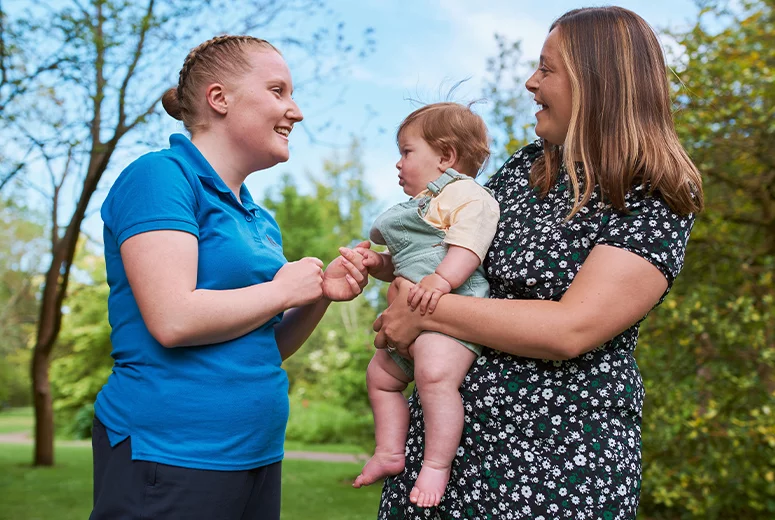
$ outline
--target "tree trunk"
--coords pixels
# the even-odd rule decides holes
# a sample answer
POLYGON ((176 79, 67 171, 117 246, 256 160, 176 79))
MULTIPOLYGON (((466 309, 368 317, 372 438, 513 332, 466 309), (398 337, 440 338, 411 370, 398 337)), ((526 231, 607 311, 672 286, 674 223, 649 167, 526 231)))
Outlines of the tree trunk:
POLYGON ((64 240, 57 243, 53 237, 54 246, 52 248, 53 256, 45 278, 41 300, 36 341, 34 349, 31 369, 33 396, 33 402, 35 409, 35 449, 33 465, 38 466, 52 466, 54 462, 54 435, 53 406, 49 380, 50 354, 60 331, 62 312, 62 302, 70 269, 59 267, 65 265, 62 256, 67 248, 63 246, 64 240))
POLYGON ((49 375, 49 355, 36 346, 32 366, 32 372, 35 414, 35 443, 34 466, 52 466, 54 462, 54 436, 53 407, 50 388, 49 375))

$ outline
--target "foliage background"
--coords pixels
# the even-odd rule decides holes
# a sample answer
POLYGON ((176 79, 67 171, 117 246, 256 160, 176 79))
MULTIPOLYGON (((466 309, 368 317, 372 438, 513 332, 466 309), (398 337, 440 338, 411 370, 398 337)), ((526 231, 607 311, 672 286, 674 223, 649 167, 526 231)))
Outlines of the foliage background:
MULTIPOLYGON (((762 519, 775 517, 775 164, 775 24, 773 0, 735 2, 706 2, 693 29, 672 36, 678 45, 669 58, 677 127, 682 141, 704 175, 707 210, 698 217, 689 246, 686 265, 667 300, 643 324, 637 357, 648 390, 643 422, 644 475, 639 516, 649 519, 699 518, 720 519, 762 519)), ((384 287, 374 286, 366 297, 333 306, 302 352, 285 362, 291 381, 292 416, 287 438, 309 442, 354 442, 369 447, 372 426, 363 379, 371 354, 371 324, 384 300, 384 287)), ((82 238, 75 264, 75 275, 66 300, 62 331, 50 370, 59 436, 87 436, 94 397, 110 372, 111 361, 103 260, 99 248, 82 238)), ((264 197, 264 205, 275 213, 284 233, 284 247, 289 260, 312 255, 330 262, 339 247, 362 238, 376 213, 375 198, 366 184, 357 141, 343 156, 334 154, 304 191, 289 177, 264 197)), ((0 328, 0 404, 16 406, 29 404, 29 363, 47 229, 44 218, 7 189, 0 193, 0 328)), ((491 81, 484 95, 494 101, 489 121, 496 137, 494 165, 530 137, 529 101, 521 88, 519 43, 498 35, 499 53, 490 60, 491 81)))

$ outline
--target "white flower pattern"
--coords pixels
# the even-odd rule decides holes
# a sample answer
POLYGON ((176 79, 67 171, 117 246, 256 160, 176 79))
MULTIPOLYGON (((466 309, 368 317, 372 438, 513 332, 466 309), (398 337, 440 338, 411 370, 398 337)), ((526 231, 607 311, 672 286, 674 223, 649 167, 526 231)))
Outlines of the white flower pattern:
MULTIPOLYGON (((461 388, 465 412, 464 431, 444 497, 439 507, 424 509, 413 506, 407 498, 422 465, 424 430, 422 410, 416 392, 410 399, 411 420, 406 449, 406 468, 402 473, 385 481, 378 518, 382 520, 461 519, 635 519, 641 483, 640 424, 644 392, 641 377, 633 356, 638 336, 638 323, 604 345, 577 358, 562 362, 522 358, 486 348, 469 372, 461 388)), ((566 222, 570 201, 568 176, 562 171, 552 190, 543 198, 528 184, 530 164, 543 152, 538 141, 516 152, 487 184, 501 205, 501 221, 485 263, 492 298, 559 300, 593 247, 602 243, 637 253, 661 270, 670 285, 682 267, 685 248, 695 217, 681 216, 671 211, 658 194, 649 194, 646 186, 635 186, 627 196, 627 214, 608 207, 596 193, 582 211, 566 222)))

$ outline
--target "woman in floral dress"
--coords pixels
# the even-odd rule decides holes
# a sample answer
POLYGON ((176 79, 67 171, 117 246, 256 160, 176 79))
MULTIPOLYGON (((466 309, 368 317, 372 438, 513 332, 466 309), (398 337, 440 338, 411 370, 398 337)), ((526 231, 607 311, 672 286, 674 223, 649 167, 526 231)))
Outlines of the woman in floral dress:
POLYGON ((641 483, 640 425, 644 391, 634 355, 640 321, 668 292, 683 263, 684 253, 696 212, 702 209, 701 176, 679 143, 672 122, 664 58, 653 30, 638 16, 624 8, 608 7, 571 10, 552 24, 537 69, 526 85, 538 104, 536 133, 541 139, 516 152, 488 183, 501 206, 500 226, 484 263, 492 294, 490 299, 443 295, 433 315, 413 313, 405 304, 410 282, 398 281, 400 294, 375 324, 377 348, 395 348, 409 358, 407 347, 422 330, 438 331, 488 346, 471 369, 461 388, 466 413, 465 426, 449 484, 439 507, 423 509, 411 504, 408 497, 423 460, 423 417, 416 393, 411 400, 411 420, 404 471, 384 483, 379 519, 635 519, 641 483))

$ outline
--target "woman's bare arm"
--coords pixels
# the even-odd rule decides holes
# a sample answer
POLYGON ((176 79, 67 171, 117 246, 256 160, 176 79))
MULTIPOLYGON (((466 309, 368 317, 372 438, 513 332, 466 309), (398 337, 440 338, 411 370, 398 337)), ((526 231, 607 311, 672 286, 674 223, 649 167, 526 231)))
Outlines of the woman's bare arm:
POLYGON ((526 357, 560 360, 573 358, 600 346, 637 322, 657 303, 667 286, 667 280, 655 266, 636 254, 615 247, 600 245, 593 249, 560 301, 484 299, 447 294, 441 298, 434 313, 421 316, 420 312, 412 312, 405 302, 411 283, 400 281, 399 296, 375 323, 377 348, 385 348, 387 340, 402 353, 411 356, 408 347, 422 330, 439 331, 454 337, 482 344, 498 350, 526 357))
POLYGON ((282 311, 316 301, 322 296, 322 261, 309 258, 284 266, 273 281, 232 290, 212 290, 196 289, 198 258, 198 241, 193 235, 178 231, 153 231, 132 236, 123 243, 120 250, 127 276, 144 321, 152 336, 165 347, 204 345, 231 340, 251 332, 282 311))

